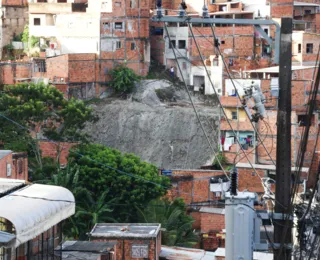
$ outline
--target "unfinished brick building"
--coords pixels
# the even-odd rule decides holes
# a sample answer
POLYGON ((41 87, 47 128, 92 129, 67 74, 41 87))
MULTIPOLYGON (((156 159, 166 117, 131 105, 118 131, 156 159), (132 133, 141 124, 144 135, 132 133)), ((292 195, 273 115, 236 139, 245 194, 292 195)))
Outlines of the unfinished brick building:
POLYGON ((3 48, 11 43, 14 37, 18 35, 23 32, 25 26, 28 22, 28 6, 27 8, 28 0, 1 0, 0 4, 1 10, 0 29, 1 27, 0 34, 0 60, 2 57, 3 48))

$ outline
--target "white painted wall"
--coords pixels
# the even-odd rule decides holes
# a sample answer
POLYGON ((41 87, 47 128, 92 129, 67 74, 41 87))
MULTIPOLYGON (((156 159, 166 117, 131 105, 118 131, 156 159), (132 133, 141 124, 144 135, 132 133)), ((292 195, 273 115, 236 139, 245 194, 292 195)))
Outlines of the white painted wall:
MULTIPOLYGON (((254 84, 259 86, 260 88, 261 86, 261 80, 245 79, 233 79, 234 84, 240 96, 243 96, 244 94, 243 87, 246 86, 250 86, 253 81, 254 83, 254 84)), ((225 79, 225 94, 226 96, 230 96, 233 95, 234 91, 234 87, 232 83, 231 79, 225 79)))
POLYGON ((269 5, 267 5, 267 1, 265 0, 242 0, 242 2, 244 5, 244 11, 253 11, 254 13, 254 17, 258 17, 258 9, 260 12, 260 17, 264 17, 268 16, 270 17, 271 10, 271 6, 269 5))
POLYGON ((89 13, 96 13, 105 12, 110 13, 113 11, 112 4, 112 0, 88 0, 88 4, 87 11, 89 13))

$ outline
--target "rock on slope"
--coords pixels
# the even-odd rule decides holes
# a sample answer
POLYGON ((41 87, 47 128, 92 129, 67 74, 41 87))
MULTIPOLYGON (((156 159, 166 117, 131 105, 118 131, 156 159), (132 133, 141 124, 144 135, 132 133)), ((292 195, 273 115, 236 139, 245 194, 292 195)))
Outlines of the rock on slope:
MULTIPOLYGON (((91 134, 93 142, 100 143, 118 149, 123 152, 133 152, 144 160, 166 169, 182 168, 186 169, 199 168, 200 166, 212 161, 213 155, 194 112, 188 100, 184 91, 174 91, 170 85, 164 81, 144 81, 137 89, 130 100, 117 100, 108 98, 96 104, 92 105, 99 115, 100 119, 97 123, 87 126, 86 131, 91 134), (162 103, 157 96, 155 89, 165 90, 166 94, 171 91, 175 103, 162 103)), ((206 131, 215 149, 217 145, 219 126, 218 107, 199 105, 200 100, 196 100, 197 108, 206 131)))

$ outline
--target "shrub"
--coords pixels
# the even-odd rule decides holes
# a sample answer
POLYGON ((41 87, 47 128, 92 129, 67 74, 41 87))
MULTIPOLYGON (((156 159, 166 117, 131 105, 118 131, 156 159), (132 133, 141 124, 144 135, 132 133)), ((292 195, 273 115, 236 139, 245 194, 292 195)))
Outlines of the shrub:
POLYGON ((139 80, 139 78, 132 69, 129 68, 124 65, 120 65, 118 66, 109 72, 112 78, 112 80, 110 84, 116 92, 131 92, 134 86, 135 82, 139 80))

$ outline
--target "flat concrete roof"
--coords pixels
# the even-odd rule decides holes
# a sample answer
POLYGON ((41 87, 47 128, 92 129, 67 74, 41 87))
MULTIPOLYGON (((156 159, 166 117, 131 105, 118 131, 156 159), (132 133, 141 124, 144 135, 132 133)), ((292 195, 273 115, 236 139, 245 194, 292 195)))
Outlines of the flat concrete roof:
POLYGON ((97 223, 94 227, 88 236, 94 237, 107 238, 122 238, 135 239, 133 238, 145 239, 156 238, 160 231, 161 225, 162 224, 144 223, 97 223))
POLYGON ((320 5, 319 4, 309 3, 302 2, 294 1, 294 6, 302 6, 315 7, 319 7, 320 5))
POLYGON ((11 153, 13 152, 10 150, 0 150, 0 159, 1 159, 10 154, 11 153))
MULTIPOLYGON (((65 241, 62 246, 62 250, 65 251, 81 251, 85 252, 85 251, 101 253, 112 250, 117 243, 118 242, 103 242, 81 241, 65 241)), ((59 246, 54 250, 61 250, 60 246, 59 246)))
POLYGON ((201 207, 199 211, 199 212, 206 213, 210 213, 222 215, 225 215, 225 208, 215 208, 205 207, 201 207))
MULTIPOLYGON (((272 67, 265 68, 254 70, 249 70, 243 72, 247 73, 279 73, 279 66, 276 66, 272 67)), ((292 66, 292 71, 297 70, 311 69, 317 67, 315 66, 292 66)))
MULTIPOLYGON (((276 171, 276 166, 274 165, 268 165, 256 164, 252 164, 255 169, 270 170, 276 171)), ((251 168, 251 165, 248 163, 237 163, 236 166, 238 168, 251 168)), ((303 172, 308 172, 309 170, 309 168, 307 167, 302 167, 301 170, 303 172)), ((296 167, 291 167, 292 172, 299 169, 296 167)))

